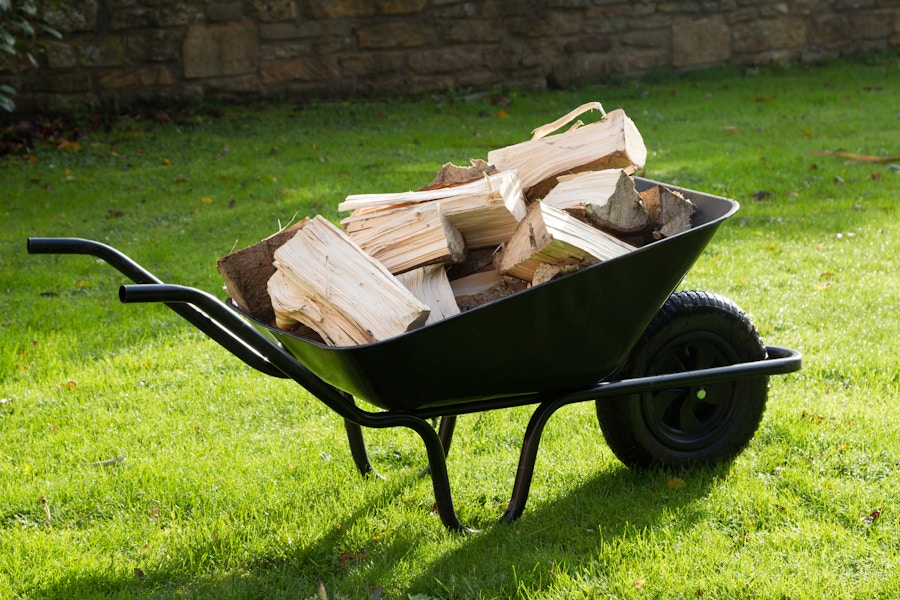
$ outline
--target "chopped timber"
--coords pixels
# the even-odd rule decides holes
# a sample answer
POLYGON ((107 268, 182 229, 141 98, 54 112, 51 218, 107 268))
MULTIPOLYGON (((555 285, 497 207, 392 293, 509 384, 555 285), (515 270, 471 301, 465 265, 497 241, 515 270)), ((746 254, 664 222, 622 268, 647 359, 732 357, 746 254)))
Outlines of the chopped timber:
POLYGON ((531 284, 534 286, 542 284, 567 274, 575 272, 579 269, 579 265, 554 265, 543 263, 536 268, 531 284))
POLYGON ((621 168, 631 175, 645 166, 647 152, 642 137, 633 122, 622 109, 617 109, 606 114, 602 120, 571 129, 555 135, 546 135, 546 131, 540 131, 541 137, 488 152, 488 162, 496 166, 498 170, 516 170, 521 180, 521 185, 529 199, 543 198, 555 184, 557 175, 585 170, 598 170, 606 168, 621 168))
POLYGON ((398 193, 349 195, 337 208, 341 211, 354 210, 352 217, 409 204, 417 204, 437 201, 449 222, 461 232, 469 249, 496 246, 508 239, 527 211, 523 192, 517 174, 509 171, 502 171, 459 185, 434 189, 398 193))
POLYGON ((218 271, 225 281, 225 288, 229 298, 245 313, 266 324, 275 323, 275 316, 267 290, 267 281, 275 273, 274 260, 274 251, 305 226, 309 219, 304 220, 289 226, 270 236, 260 242, 229 254, 219 259, 216 266, 218 271))
POLYGON ((658 239, 669 237, 691 228, 692 216, 695 211, 695 207, 691 201, 678 192, 661 185, 657 185, 641 193, 642 201, 647 210, 654 227, 653 238, 658 239))
POLYGON ((419 191, 444 188, 470 182, 486 175, 490 175, 496 172, 496 167, 488 163, 481 159, 470 159, 471 166, 467 167, 459 166, 453 164, 449 162, 444 164, 430 184, 419 191))
POLYGON ((388 210, 349 216, 341 221, 341 229, 365 251, 386 266, 391 273, 398 274, 430 264, 463 262, 466 256, 466 245, 462 234, 450 224, 439 204, 431 202, 411 205, 388 210))
POLYGON ((460 263, 447 265, 446 269, 448 277, 452 281, 481 271, 494 269, 493 264, 494 255, 498 248, 496 247, 487 247, 468 251, 466 260, 460 263))
POLYGON ((554 265, 587 265, 617 257, 636 248, 611 235, 581 221, 558 208, 539 202, 532 206, 512 237, 495 259, 495 266, 500 273, 514 276, 527 281, 532 281, 538 266, 543 263, 554 265))
POLYGON ((387 339, 422 326, 428 318, 430 309, 410 292, 380 263, 366 253, 338 228, 318 214, 274 253, 276 272, 269 280, 267 285, 279 327, 288 329, 298 322, 308 326, 319 334, 326 344, 337 346, 357 345, 387 339))
POLYGON ((451 281, 450 284, 460 311, 464 312, 525 290, 529 286, 528 282, 509 276, 504 276, 494 269, 482 271, 451 281))
POLYGON ((411 292, 432 310, 425 324, 428 325, 461 312, 456 303, 452 289, 443 265, 429 265, 397 275, 398 280, 411 292))
POLYGON ((635 187, 634 180, 623 169, 607 169, 599 171, 589 171, 570 175, 560 176, 558 185, 551 190, 544 199, 545 203, 565 210, 577 216, 583 215, 586 221, 607 231, 624 234, 637 232, 646 228, 650 222, 649 216, 635 187))

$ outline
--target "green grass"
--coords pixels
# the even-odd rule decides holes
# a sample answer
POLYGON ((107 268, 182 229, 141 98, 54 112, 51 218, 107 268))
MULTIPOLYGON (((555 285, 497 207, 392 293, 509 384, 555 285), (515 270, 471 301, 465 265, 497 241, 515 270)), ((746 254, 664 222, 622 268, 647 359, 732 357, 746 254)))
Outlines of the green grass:
POLYGON ((752 72, 727 70, 622 82, 565 92, 476 94, 378 101, 267 105, 184 111, 167 121, 150 117, 112 120, 67 148, 40 143, 31 156, 0 160, 0 401, 0 598, 312 598, 322 586, 329 598, 884 598, 900 596, 900 425, 900 344, 897 340, 900 166, 813 154, 840 151, 883 157, 898 156, 900 64, 894 55, 808 68, 785 66, 752 72), (91 257, 26 255, 27 236, 76 236, 100 240, 121 249, 164 280, 223 294, 214 261, 234 249, 257 241, 289 221, 318 213, 337 220, 337 204, 350 193, 409 190, 426 184, 441 164, 485 157, 489 149, 527 139, 532 129, 591 99, 632 116, 650 149, 646 177, 735 198, 742 210, 724 225, 682 285, 722 293, 746 309, 767 343, 797 348, 806 358, 801 373, 772 378, 767 413, 750 447, 729 466, 674 472, 632 472, 621 465, 604 445, 590 404, 566 407, 546 427, 527 511, 514 526, 497 525, 510 492, 528 408, 461 417, 448 467, 462 521, 484 530, 473 537, 448 533, 432 513, 431 483, 417 476, 425 461, 420 441, 408 431, 366 431, 373 462, 387 480, 363 480, 352 467, 340 418, 296 385, 257 374, 160 305, 122 306, 116 296, 124 277, 91 257))

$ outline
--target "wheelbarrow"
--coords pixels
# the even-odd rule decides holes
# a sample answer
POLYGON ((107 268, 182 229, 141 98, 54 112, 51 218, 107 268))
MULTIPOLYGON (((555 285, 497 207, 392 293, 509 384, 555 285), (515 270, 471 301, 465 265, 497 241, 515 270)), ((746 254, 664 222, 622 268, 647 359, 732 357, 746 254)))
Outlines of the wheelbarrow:
MULTIPOLYGON (((511 498, 501 520, 510 523, 522 514, 528 497, 542 433, 550 417, 564 405, 594 401, 601 432, 615 456, 631 467, 700 465, 733 459, 754 436, 765 408, 769 376, 801 370, 802 356, 795 350, 763 344, 754 325, 738 306, 726 298, 704 291, 675 291, 722 223, 740 208, 734 200, 668 185, 692 201, 696 208, 691 229, 625 254, 387 340, 351 347, 329 347, 281 330, 243 313, 234 303, 198 289, 164 283, 119 250, 98 242, 75 238, 28 238, 29 254, 88 254, 102 259, 134 282, 119 289, 122 303, 162 302, 252 368, 271 376, 292 379, 344 419, 351 455, 360 473, 377 475, 367 455, 362 428, 406 427, 416 432, 424 442, 437 509, 443 524, 451 530, 469 531, 456 516, 446 461, 458 415, 530 405, 535 407, 525 430, 511 498), (467 349, 462 365, 457 351, 467 349)), ((639 191, 658 183, 636 177, 639 191)))

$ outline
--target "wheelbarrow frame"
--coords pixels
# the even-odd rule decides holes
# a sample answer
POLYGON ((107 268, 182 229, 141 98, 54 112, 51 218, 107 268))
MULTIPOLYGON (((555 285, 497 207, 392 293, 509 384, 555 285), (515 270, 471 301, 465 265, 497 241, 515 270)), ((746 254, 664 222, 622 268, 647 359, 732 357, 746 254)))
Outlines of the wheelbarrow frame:
MULTIPOLYGON (((585 401, 612 402, 630 395, 680 387, 701 386, 795 372, 801 368, 802 356, 796 350, 766 345, 767 359, 675 373, 617 380, 615 367, 608 374, 574 386, 553 385, 535 392, 479 395, 446 399, 436 403, 420 402, 413 405, 381 406, 379 410, 367 410, 358 406, 353 395, 323 378, 304 364, 277 334, 254 322, 235 307, 204 291, 195 288, 164 283, 136 262, 115 248, 99 242, 77 238, 33 238, 28 239, 27 252, 34 254, 84 254, 100 258, 135 283, 119 287, 119 297, 122 303, 161 302, 252 368, 267 375, 293 380, 343 418, 352 458, 359 472, 364 475, 377 475, 368 457, 362 428, 406 427, 417 433, 425 446, 437 509, 443 524, 450 530, 470 531, 458 518, 453 501, 446 460, 458 415, 530 405, 535 406, 525 431, 510 500, 501 520, 507 523, 514 521, 522 514, 528 498, 539 446, 544 427, 554 413, 564 406, 585 401), (440 417, 440 426, 436 429, 430 421, 440 417)), ((679 282, 695 259, 690 259, 690 264, 676 277, 679 282)), ((736 206, 718 220, 724 219, 736 210, 736 206)), ((454 318, 466 319, 465 313, 454 318)))

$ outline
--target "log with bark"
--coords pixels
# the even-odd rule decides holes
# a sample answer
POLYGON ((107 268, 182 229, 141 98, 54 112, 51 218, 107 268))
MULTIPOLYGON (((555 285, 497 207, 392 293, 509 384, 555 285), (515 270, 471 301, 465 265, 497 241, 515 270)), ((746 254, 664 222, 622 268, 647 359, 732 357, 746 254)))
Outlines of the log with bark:
POLYGON ((272 325, 275 321, 275 315, 267 289, 267 281, 275 273, 274 256, 275 250, 286 242, 304 226, 309 219, 305 220, 285 228, 258 243, 226 255, 217 261, 217 270, 225 281, 225 288, 229 298, 244 312, 264 323, 272 325))
POLYGON ((337 208, 341 211, 354 211, 348 219, 353 219, 398 207, 437 201, 450 224, 460 231, 469 249, 496 246, 508 239, 526 212, 525 201, 518 175, 510 170, 487 175, 458 185, 398 193, 368 194, 349 195, 337 208))
POLYGON ((419 300, 390 273, 386 267, 366 253, 337 227, 322 217, 316 216, 308 221, 290 240, 278 248, 274 253, 276 273, 269 279, 267 286, 279 328, 288 329, 300 322, 317 332, 327 344, 339 346, 363 344, 390 338, 422 326, 429 316, 430 308, 419 300))
POLYGON ((696 208, 691 201, 678 192, 661 185, 657 185, 646 190, 640 194, 643 203, 647 210, 651 220, 654 225, 652 239, 656 240, 671 236, 691 228, 692 218, 696 208))
POLYGON ((501 275, 497 270, 490 268, 454 280, 450 282, 457 305, 462 312, 478 307, 525 290, 530 285, 525 281, 514 277, 501 275))
POLYGON ((449 221, 438 203, 431 202, 403 206, 392 209, 364 213, 341 220, 341 229, 367 253, 386 266, 391 273, 398 274, 427 265, 439 263, 460 263, 466 258, 466 245, 462 235, 449 221))
POLYGON ((585 266, 613 258, 636 249, 632 246, 611 235, 581 221, 562 210, 539 201, 533 205, 509 241, 495 258, 495 266, 500 273, 514 276, 531 282, 539 265, 544 264, 567 266, 574 265, 585 266))
POLYGON ((546 196, 543 201, 547 204, 560 208, 598 227, 614 234, 631 234, 644 230, 650 223, 650 217, 635 187, 634 181, 623 169, 606 169, 562 176, 558 177, 559 183, 546 196))
POLYGON ((548 135, 588 110, 603 109, 597 102, 583 105, 555 122, 535 130, 533 139, 510 146, 493 150, 488 153, 488 162, 500 170, 514 170, 518 172, 523 190, 529 200, 543 198, 556 184, 556 176, 567 173, 612 168, 621 168, 631 175, 644 167, 647 151, 642 138, 634 123, 621 108, 605 114, 601 120, 585 125, 577 124, 563 133, 548 135))

